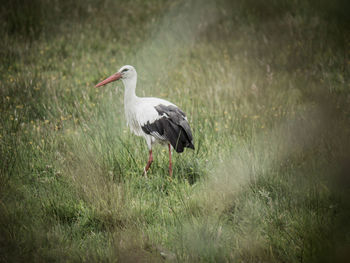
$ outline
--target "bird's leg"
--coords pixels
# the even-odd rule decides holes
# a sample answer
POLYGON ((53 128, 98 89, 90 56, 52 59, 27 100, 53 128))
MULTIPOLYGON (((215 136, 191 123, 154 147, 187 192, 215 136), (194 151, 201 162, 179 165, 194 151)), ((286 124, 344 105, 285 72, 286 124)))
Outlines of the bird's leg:
POLYGON ((172 145, 168 144, 169 152, 169 176, 172 177, 172 157, 171 150, 171 146, 172 145))
POLYGON ((153 161, 152 150, 153 149, 149 150, 149 158, 145 168, 144 167, 144 171, 143 175, 146 177, 147 177, 147 172, 149 169, 153 161))

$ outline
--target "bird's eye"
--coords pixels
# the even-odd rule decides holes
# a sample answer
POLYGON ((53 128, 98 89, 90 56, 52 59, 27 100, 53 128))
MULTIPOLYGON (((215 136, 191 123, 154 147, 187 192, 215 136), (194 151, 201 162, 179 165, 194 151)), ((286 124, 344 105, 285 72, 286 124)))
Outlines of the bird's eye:
POLYGON ((128 69, 126 68, 121 71, 124 72, 128 71, 128 69))

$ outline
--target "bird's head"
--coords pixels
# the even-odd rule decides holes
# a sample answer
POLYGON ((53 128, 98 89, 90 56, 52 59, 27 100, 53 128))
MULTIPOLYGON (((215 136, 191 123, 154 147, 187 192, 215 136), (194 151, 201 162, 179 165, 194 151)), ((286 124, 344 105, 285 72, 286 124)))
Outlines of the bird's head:
POLYGON ((134 67, 129 65, 125 65, 119 69, 119 71, 109 77, 96 85, 95 87, 98 87, 103 86, 109 83, 120 79, 125 80, 132 79, 136 77, 137 75, 136 71, 134 67))

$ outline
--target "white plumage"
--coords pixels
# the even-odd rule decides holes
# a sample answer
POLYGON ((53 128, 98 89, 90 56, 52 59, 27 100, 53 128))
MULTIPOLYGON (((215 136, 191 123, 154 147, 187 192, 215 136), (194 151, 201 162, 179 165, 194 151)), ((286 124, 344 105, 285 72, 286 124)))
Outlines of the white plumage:
POLYGON ((125 87, 124 104, 126 121, 130 129, 135 135, 145 137, 149 151, 149 159, 143 173, 146 175, 149 168, 153 160, 152 151, 152 144, 157 143, 168 144, 169 148, 169 170, 170 176, 172 175, 171 152, 171 146, 178 152, 182 152, 185 147, 194 149, 192 133, 185 114, 182 110, 172 103, 163 99, 150 97, 142 98, 136 96, 135 92, 137 80, 137 74, 133 66, 125 65, 118 72, 96 85, 96 88, 121 78, 125 87))
POLYGON ((126 104, 125 109, 125 116, 127 121, 128 127, 129 125, 131 131, 136 135, 145 137, 146 139, 149 150, 151 149, 151 145, 148 142, 148 140, 152 140, 152 143, 155 143, 157 138, 147 138, 152 136, 147 134, 143 132, 141 127, 145 125, 148 122, 152 123, 164 116, 159 114, 155 108, 156 106, 161 104, 167 106, 171 105, 175 106, 175 105, 165 100, 151 97, 139 98, 135 96, 132 101, 126 104))

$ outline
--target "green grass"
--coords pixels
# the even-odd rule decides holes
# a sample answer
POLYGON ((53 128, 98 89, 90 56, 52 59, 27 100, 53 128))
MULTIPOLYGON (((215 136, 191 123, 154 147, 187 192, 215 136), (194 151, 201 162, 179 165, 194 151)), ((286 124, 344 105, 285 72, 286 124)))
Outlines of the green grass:
POLYGON ((254 1, 152 1, 40 1, 17 1, 2 3, 0 10, 2 25, 0 55, 0 262, 34 261, 93 262, 346 262, 350 245, 349 202, 350 70, 350 26, 346 1, 254 1), (147 148, 143 139, 132 135, 125 125, 122 82, 97 89, 93 86, 125 64, 135 65, 139 76, 137 92, 138 96, 155 96, 168 99, 181 107, 187 113, 193 132, 196 150, 174 155, 174 179, 168 177, 168 156, 166 148, 156 147, 148 179, 141 176, 147 157, 147 148))

